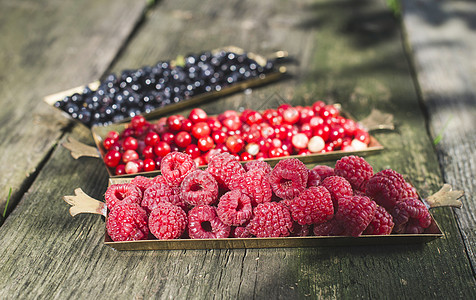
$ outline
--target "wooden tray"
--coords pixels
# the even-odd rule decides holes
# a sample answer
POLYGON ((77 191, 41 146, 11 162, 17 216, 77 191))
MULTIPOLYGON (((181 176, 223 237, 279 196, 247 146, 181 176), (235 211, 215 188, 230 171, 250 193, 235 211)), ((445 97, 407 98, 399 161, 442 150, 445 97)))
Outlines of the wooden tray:
MULTIPOLYGON (((111 247, 116 250, 163 250, 218 249, 263 248, 314 247, 345 246, 376 245, 403 244, 426 243, 443 236, 442 230, 431 215, 432 221, 430 227, 426 229, 424 233, 420 234, 395 234, 378 236, 374 235, 363 235, 358 237, 342 236, 317 236, 295 237, 267 238, 234 238, 212 239, 191 239, 159 240, 155 239, 135 241, 114 242, 105 231, 105 237, 104 244, 111 247)), ((75 196, 65 196, 64 200, 71 205, 70 212, 72 216, 82 213, 89 213, 102 215, 107 218, 107 209, 105 203, 97 200, 90 197, 79 188, 75 192, 75 196)), ((423 201, 428 207, 432 208, 444 206, 461 207, 461 203, 458 199, 465 194, 461 191, 453 191, 451 185, 445 184, 440 190, 423 201)), ((109 184, 130 182, 133 178, 111 178, 109 184)))

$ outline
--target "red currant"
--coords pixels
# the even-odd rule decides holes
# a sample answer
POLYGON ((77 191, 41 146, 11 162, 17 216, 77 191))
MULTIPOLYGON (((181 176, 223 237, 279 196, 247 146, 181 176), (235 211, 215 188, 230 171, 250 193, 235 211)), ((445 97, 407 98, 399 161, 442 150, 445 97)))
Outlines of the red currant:
POLYGON ((190 145, 192 141, 192 137, 191 136, 188 132, 184 131, 180 131, 182 132, 177 133, 174 140, 176 145, 180 148, 185 148, 190 145))
POLYGON ((159 137, 158 133, 154 132, 155 131, 150 131, 145 137, 144 141, 146 145, 153 146, 159 141, 160 141, 160 137, 159 137))
POLYGON ((110 137, 106 137, 103 142, 103 145, 104 149, 108 150, 112 148, 111 147, 116 143, 116 140, 110 137))
POLYGON ((338 109, 333 105, 326 105, 320 110, 319 114, 322 118, 326 119, 336 117, 339 113, 338 109))
POLYGON ((137 162, 133 161, 130 161, 126 163, 125 168, 125 173, 128 174, 135 174, 139 172, 139 166, 137 162))
POLYGON ((210 136, 206 136, 199 139, 198 140, 197 145, 200 150, 204 152, 205 152, 213 148, 214 144, 213 140, 210 136))
POLYGON ((157 155, 155 155, 153 146, 148 146, 144 147, 144 148, 142 152, 142 156, 145 158, 153 158, 157 155))
POLYGON ((193 109, 192 109, 188 117, 188 119, 192 121, 194 123, 202 122, 206 121, 207 117, 208 117, 206 112, 203 109, 199 108, 195 108, 193 109))
POLYGON ((123 153, 122 158, 123 162, 125 163, 139 159, 139 156, 136 151, 132 150, 127 150, 123 153))
POLYGON ((227 118, 222 121, 223 126, 225 126, 228 130, 232 130, 234 131, 240 128, 241 126, 241 122, 239 117, 237 116, 233 116, 227 118))
POLYGON ((124 175, 125 173, 125 165, 123 164, 121 164, 117 166, 115 170, 115 175, 124 175))
POLYGON ((215 117, 209 117, 206 121, 212 132, 215 131, 222 129, 222 125, 220 121, 215 117))
POLYGON ((185 153, 189 154, 193 159, 199 157, 201 153, 201 152, 197 145, 191 144, 187 146, 185 150, 185 153))
POLYGON ((224 131, 218 130, 216 131, 214 131, 211 136, 215 143, 217 144, 221 144, 225 143, 225 141, 228 135, 224 131))
POLYGON ((120 163, 122 157, 120 152, 115 150, 111 150, 107 152, 104 157, 104 161, 107 166, 110 167, 114 168, 115 167, 120 163))
POLYGON ((138 140, 135 138, 131 137, 127 137, 124 141, 122 147, 123 145, 124 150, 136 150, 138 147, 138 140))
POLYGON ((162 135, 162 139, 160 139, 168 144, 172 144, 174 142, 175 136, 174 134, 170 132, 167 132, 162 135))
POLYGON ((302 149, 306 149, 308 145, 309 140, 308 136, 303 133, 299 133, 299 134, 294 135, 292 139, 292 144, 295 148, 300 150, 302 149))
POLYGON ((233 153, 237 153, 241 151, 243 149, 244 145, 245 144, 243 139, 235 135, 236 136, 229 136, 226 140, 226 146, 232 154, 233 153))
POLYGON ((284 122, 288 123, 289 124, 293 124, 297 123, 300 119, 300 115, 297 109, 293 107, 289 107, 283 111, 282 115, 284 122))
POLYGON ((154 171, 156 168, 156 164, 154 160, 150 158, 146 158, 144 161, 144 165, 143 170, 146 172, 154 171))
POLYGON ((211 131, 209 125, 205 122, 198 122, 193 125, 192 128, 191 132, 194 137, 198 139, 208 136, 209 136, 211 131))
POLYGON ((182 126, 182 122, 184 118, 183 116, 177 115, 173 115, 169 117, 168 116, 167 122, 168 128, 171 130, 176 131, 180 130, 182 126))
POLYGON ((242 152, 244 153, 241 153, 240 157, 240 161, 249 161, 254 159, 254 158, 251 154, 247 152, 242 152))
POLYGON ((146 124, 146 121, 144 117, 140 115, 137 115, 132 118, 130 123, 132 128, 136 129, 141 128, 146 124))
POLYGON ((183 131, 190 132, 192 128, 193 124, 193 122, 192 121, 188 119, 184 119, 182 122, 181 130, 183 131))
POLYGON ((119 139, 119 133, 116 131, 109 131, 107 135, 106 134, 106 138, 110 138, 116 141, 119 139))
POLYGON ((154 153, 159 157, 163 157, 167 155, 167 154, 171 152, 171 148, 169 144, 163 141, 159 141, 154 147, 154 153))

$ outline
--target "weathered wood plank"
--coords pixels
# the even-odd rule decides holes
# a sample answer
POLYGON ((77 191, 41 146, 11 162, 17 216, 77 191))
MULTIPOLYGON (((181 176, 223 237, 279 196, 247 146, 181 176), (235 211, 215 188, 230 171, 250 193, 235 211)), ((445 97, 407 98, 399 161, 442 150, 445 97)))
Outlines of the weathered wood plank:
MULTIPOLYGON (((93 197, 101 197, 106 188, 106 173, 100 162, 90 159, 75 161, 64 148, 58 146, 18 206, 0 229, 0 274, 0 298, 36 298, 49 296, 53 298, 220 298, 272 298, 276 299, 313 298, 391 298, 397 295, 403 298, 476 298, 475 283, 451 209, 441 208, 433 212, 446 237, 423 245, 295 249, 261 249, 117 252, 102 245, 104 225, 100 217, 83 215, 72 218, 68 215, 69 206, 60 199, 64 195, 73 193, 74 188, 81 187, 93 197)), ((202 107, 214 114, 228 108, 250 107, 255 108, 270 98, 279 97, 296 104, 305 104, 317 99, 340 102, 358 118, 365 116, 373 106, 394 114, 399 127, 396 131, 378 134, 388 151, 368 158, 376 170, 391 167, 408 175, 424 196, 436 190, 442 181, 436 156, 426 130, 424 119, 402 46, 397 22, 393 20, 390 11, 379 1, 251 1, 227 1, 205 0, 198 7, 195 1, 162 1, 148 16, 141 29, 126 48, 112 70, 135 67, 154 62, 161 58, 170 59, 176 55, 232 44, 260 53, 283 48, 299 58, 301 63, 291 70, 297 75, 291 80, 255 90, 250 94, 239 94, 202 107)), ((74 127, 71 136, 93 143, 82 127, 74 127)))
POLYGON ((0 14, 2 44, 0 54, 0 96, 2 108, 0 112, 0 137, 2 141, 0 163, 3 167, 0 177, 0 210, 3 214, 10 187, 14 191, 9 205, 11 209, 31 183, 68 124, 64 117, 57 113, 42 101, 43 97, 54 92, 93 81, 103 74, 141 17, 145 6, 145 1, 83 1, 67 3, 60 1, 14 1, 2 0, 0 14))
POLYGON ((474 2, 468 1, 403 1, 403 17, 409 45, 415 64, 419 86, 429 119, 429 129, 432 138, 438 141, 435 147, 441 167, 444 181, 451 184, 456 188, 464 190, 463 209, 455 210, 460 230, 466 245, 467 252, 472 262, 473 270, 476 270, 476 219, 474 215, 476 208, 476 183, 474 179, 476 175, 476 92, 474 88, 476 84, 476 67, 474 63, 476 59, 476 6, 474 2))

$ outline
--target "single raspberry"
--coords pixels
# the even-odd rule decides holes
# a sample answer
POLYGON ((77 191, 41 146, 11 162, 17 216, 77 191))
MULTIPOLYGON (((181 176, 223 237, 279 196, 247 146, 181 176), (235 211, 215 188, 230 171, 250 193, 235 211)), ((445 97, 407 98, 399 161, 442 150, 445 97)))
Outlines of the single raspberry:
POLYGON ((417 191, 415 187, 414 187, 409 183, 405 181, 401 195, 400 199, 411 198, 420 198, 417 191))
POLYGON ((338 236, 343 234, 344 230, 341 223, 339 222, 334 218, 324 223, 314 225, 313 230, 313 234, 316 236, 338 236))
POLYGON ((233 227, 231 228, 230 237, 237 238, 248 238, 252 237, 251 233, 249 231, 246 226, 236 226, 238 227, 233 227))
POLYGON ((323 180, 327 177, 335 175, 334 173, 334 169, 331 167, 324 165, 316 165, 310 170, 317 172, 320 178, 320 180, 323 180))
POLYGON ((242 177, 245 173, 245 169, 243 167, 238 161, 236 157, 226 152, 218 153, 212 156, 210 159, 208 166, 206 170, 214 176, 217 181, 219 185, 223 186, 226 188, 230 189, 230 185, 235 184, 240 181, 242 177))
POLYGON ((301 225, 307 225, 323 223, 331 219, 334 213, 334 209, 330 193, 324 186, 320 186, 318 187, 312 187, 304 191, 297 197, 290 201, 289 209, 294 221, 301 225))
POLYGON ((150 231, 156 238, 161 240, 174 239, 178 238, 182 235, 185 230, 187 223, 187 216, 183 209, 178 206, 168 202, 159 202, 155 207, 150 214, 149 219, 149 227, 150 231))
POLYGON ((293 225, 290 212, 284 205, 277 202, 265 202, 257 205, 253 211, 254 215, 247 226, 248 229, 251 234, 257 237, 282 237, 289 236, 293 225))
POLYGON ((378 205, 373 218, 368 227, 364 230, 363 234, 370 235, 388 235, 392 232, 394 225, 393 218, 389 212, 383 207, 378 205))
POLYGON ((299 160, 294 158, 280 160, 273 169, 271 173, 268 174, 268 179, 274 193, 281 199, 292 199, 298 196, 306 188, 308 179, 308 170, 304 164, 299 160))
POLYGON ((431 223, 431 216, 426 206, 417 198, 407 198, 401 200, 397 202, 392 212, 393 220, 395 224, 393 232, 398 233, 412 233, 414 234, 423 233, 425 229, 429 227, 431 223))
POLYGON ((377 207, 376 203, 366 196, 345 196, 338 199, 338 209, 334 219, 340 224, 344 230, 342 234, 356 237, 361 235, 371 222, 375 214, 377 207))
POLYGON ((162 175, 158 175, 154 177, 150 180, 154 183, 151 185, 159 183, 167 184, 167 185, 169 184, 162 175))
POLYGON ((299 237, 301 237, 308 236, 310 231, 310 225, 301 225, 295 222, 293 222, 293 227, 292 227, 290 236, 299 237))
POLYGON ((216 208, 212 206, 205 205, 203 206, 197 206, 191 209, 188 214, 188 231, 190 239, 203 239, 226 238, 230 235, 230 226, 224 224, 218 217, 216 212, 216 208))
POLYGON ((361 157, 352 155, 350 156, 343 157, 335 163, 334 174, 343 177, 349 181, 352 186, 355 190, 365 191, 365 187, 368 181, 373 175, 373 169, 371 165, 361 157))
POLYGON ((190 173, 196 169, 196 165, 191 156, 185 153, 179 152, 171 152, 162 159, 161 164, 160 170, 162 175, 167 182, 172 186, 179 186, 185 177, 190 173))
POLYGON ((325 187, 329 192, 331 196, 334 207, 334 211, 337 212, 338 206, 338 198, 345 196, 353 196, 353 190, 351 185, 345 178, 338 176, 329 176, 322 181, 321 186, 325 187))
POLYGON ((142 193, 138 187, 134 185, 129 183, 123 184, 116 184, 110 185, 107 189, 105 193, 105 197, 106 205, 109 210, 112 210, 118 203, 123 202, 129 202, 140 203, 142 197, 142 193))
POLYGON ((366 195, 372 199, 378 204, 382 206, 389 211, 391 211, 395 205, 397 201, 401 199, 402 193, 405 188, 405 181, 402 175, 391 169, 386 169, 377 173, 370 178, 367 184, 365 191, 366 195))
POLYGON ((217 214, 221 221, 225 224, 231 226, 240 226, 249 221, 252 215, 252 208, 251 201, 250 197, 239 190, 233 190, 226 193, 220 198, 217 209, 217 214))
POLYGON ((161 202, 169 202, 184 208, 184 203, 180 196, 175 192, 174 192, 172 188, 166 184, 162 183, 157 183, 148 188, 144 193, 144 196, 140 205, 149 213, 161 202))
POLYGON ((249 196, 250 196, 252 205, 256 206, 257 204, 271 201, 272 195, 272 189, 265 172, 261 169, 252 169, 245 173, 241 180, 238 184, 234 184, 230 187, 233 189, 238 189, 249 196))
POLYGON ((195 170, 186 176, 183 180, 180 186, 180 193, 182 198, 186 203, 194 206, 201 205, 207 205, 214 204, 218 198, 218 184, 214 177, 209 173, 205 171, 201 170, 195 170))
POLYGON ((259 169, 264 171, 266 175, 272 171, 272 167, 266 162, 261 160, 251 160, 253 161, 248 161, 248 162, 244 164, 244 167, 245 171, 249 171, 253 169, 259 169))
POLYGON ((311 169, 310 169, 308 173, 309 173, 308 175, 307 188, 314 186, 318 186, 320 184, 321 180, 320 176, 319 176, 318 172, 311 169))
POLYGON ((137 176, 133 178, 130 183, 136 185, 141 190, 142 194, 143 194, 145 190, 149 187, 154 184, 154 181, 152 179, 142 176, 137 176))
POLYGON ((147 215, 145 210, 140 207, 136 202, 120 202, 110 212, 107 218, 106 225, 107 233, 113 241, 131 241, 147 239, 149 232, 147 215))

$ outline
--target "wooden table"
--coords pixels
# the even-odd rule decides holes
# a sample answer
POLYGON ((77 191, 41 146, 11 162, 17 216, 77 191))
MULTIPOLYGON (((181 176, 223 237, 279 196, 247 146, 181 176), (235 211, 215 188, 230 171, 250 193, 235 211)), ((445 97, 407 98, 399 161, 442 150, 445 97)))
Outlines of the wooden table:
POLYGON ((0 299, 76 299, 115 298, 125 299, 252 298, 359 298, 476 299, 475 271, 476 261, 475 231, 476 121, 476 59, 475 4, 468 1, 403 0, 401 23, 383 1, 296 1, 216 1, 161 1, 149 7, 144 1, 105 0, 65 1, 23 1, 1 0, 0 20, 0 102, 1 171, 0 212, 4 211, 11 188, 11 195, 0 233, 0 299), (81 215, 72 218, 62 197, 78 187, 99 200, 107 188, 107 172, 100 161, 89 158, 74 160, 61 144, 70 136, 92 145, 91 133, 84 127, 70 122, 41 100, 46 95, 93 81, 111 72, 153 64, 160 59, 173 59, 178 54, 196 53, 226 45, 234 45, 262 54, 285 50, 298 59, 298 63, 289 67, 290 79, 255 89, 250 93, 238 93, 201 106, 212 115, 227 109, 254 108, 271 97, 279 97, 294 105, 305 105, 321 99, 331 103, 338 102, 360 120, 374 108, 394 114, 397 130, 374 133, 387 150, 367 158, 376 171, 391 167, 409 177, 424 197, 434 193, 446 182, 465 192, 462 209, 438 208, 432 211, 445 236, 425 244, 302 248, 150 251, 116 251, 104 245, 104 222, 99 216, 81 215))

